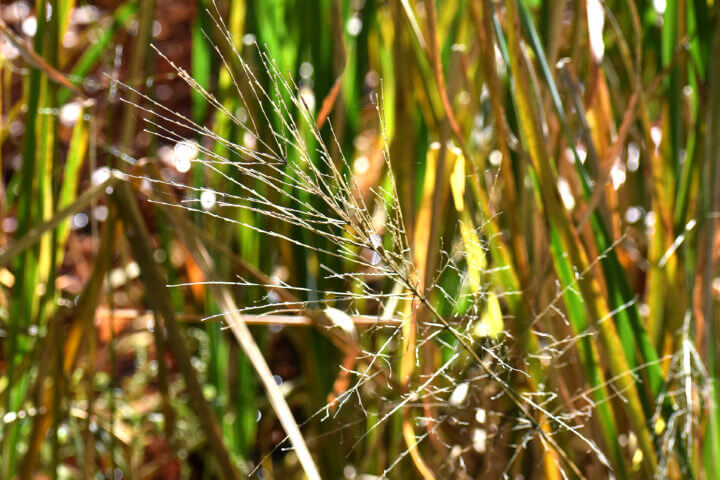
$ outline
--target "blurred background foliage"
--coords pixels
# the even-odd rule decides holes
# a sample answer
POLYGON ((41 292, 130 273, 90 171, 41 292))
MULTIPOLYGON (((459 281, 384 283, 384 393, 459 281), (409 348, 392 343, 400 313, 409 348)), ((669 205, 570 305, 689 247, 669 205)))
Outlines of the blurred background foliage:
MULTIPOLYGON (((551 1, 529 0, 390 0, 244 1, 106 0, 17 0, 0 6, 0 166, 0 478, 303 478, 302 468, 250 359, 220 319, 227 290, 240 307, 299 300, 307 312, 278 317, 246 316, 252 332, 324 478, 563 478, 606 478, 720 478, 720 416, 717 387, 718 351, 720 148, 720 4, 711 0, 551 1), (258 50, 267 51, 294 82, 334 158, 344 154, 358 194, 372 205, 373 192, 389 187, 391 166, 419 289, 442 317, 473 320, 467 331, 494 373, 485 372, 445 329, 423 329, 430 317, 397 314, 367 328, 388 308, 383 297, 344 301, 336 292, 361 290, 362 284, 326 272, 368 273, 367 269, 327 253, 336 248, 325 238, 251 209, 229 209, 214 192, 241 195, 240 184, 262 191, 262 182, 246 174, 233 182, 196 159, 211 154, 236 162, 235 144, 259 152, 284 125, 274 116, 258 127, 257 136, 217 111, 252 117, 234 84, 239 68, 233 47, 268 90, 273 84, 258 50), (349 406, 336 410, 332 399, 347 393, 360 352, 376 352, 385 341, 393 344, 392 354, 378 356, 385 379, 364 385, 349 406), (358 349, 339 347, 311 314, 322 303, 351 313, 360 333, 358 349), (179 184, 203 193, 194 212, 159 205, 155 174, 170 183, 170 197, 183 199, 179 184), (229 142, 181 126, 161 109, 181 114, 229 142), (240 277, 253 281, 219 291, 201 282, 240 277), (182 79, 172 62, 218 99, 216 106, 182 79), (144 107, 162 113, 156 124, 143 123, 144 107), (528 417, 515 397, 535 399, 528 417), (455 352, 460 357, 451 374, 442 370, 455 352), (280 283, 305 289, 290 298, 280 283), (215 265, 198 260, 205 247, 215 265), (329 421, 314 414, 328 405, 329 421), (114 171, 146 180, 124 181, 114 171), (318 248, 308 251, 288 238, 318 248)), ((380 291, 394 290, 391 279, 372 279, 380 291)), ((302 194, 297 201, 316 205, 318 199, 302 194)), ((266 191, 269 201, 288 202, 266 191)))

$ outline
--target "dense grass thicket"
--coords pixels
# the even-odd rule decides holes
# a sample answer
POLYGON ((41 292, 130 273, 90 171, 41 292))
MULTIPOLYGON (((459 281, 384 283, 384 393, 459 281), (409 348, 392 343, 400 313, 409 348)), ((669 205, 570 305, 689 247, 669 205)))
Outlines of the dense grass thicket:
POLYGON ((213 478, 406 479, 720 478, 720 233, 720 3, 712 0, 439 0, 269 0, 48 0, 17 0, 0 7, 0 478, 213 478))

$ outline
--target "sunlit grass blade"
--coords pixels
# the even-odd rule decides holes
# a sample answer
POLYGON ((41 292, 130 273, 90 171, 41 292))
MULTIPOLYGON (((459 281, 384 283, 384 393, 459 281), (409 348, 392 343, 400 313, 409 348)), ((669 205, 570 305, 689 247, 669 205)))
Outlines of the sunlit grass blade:
MULTIPOLYGON (((581 244, 563 206, 559 201, 555 171, 548 159, 534 104, 530 96, 532 89, 527 78, 517 31, 515 25, 517 12, 515 0, 509 0, 505 3, 510 21, 509 27, 506 31, 510 61, 515 87, 514 91, 524 142, 532 161, 534 170, 537 176, 537 185, 545 214, 552 225, 557 229, 561 244, 569 261, 574 268, 584 271, 588 265, 586 255, 581 249, 581 244)), ((657 466, 657 462, 650 432, 646 421, 640 393, 631 376, 627 360, 624 354, 617 355, 621 344, 615 327, 604 320, 612 315, 602 295, 595 279, 588 277, 580 277, 578 282, 590 319, 590 325, 597 325, 601 342, 608 355, 608 361, 611 371, 623 388, 627 388, 627 407, 629 416, 644 456, 644 464, 647 472, 654 472, 657 466)))
MULTIPOLYGON (((622 338, 627 359, 631 366, 635 364, 635 352, 631 345, 636 344, 641 354, 642 362, 646 365, 652 393, 656 397, 662 387, 662 375, 658 361, 659 356, 651 342, 645 329, 641 324, 636 305, 633 303, 634 296, 627 282, 625 273, 617 258, 616 252, 612 249, 608 250, 612 243, 607 226, 596 208, 592 214, 591 223, 598 251, 608 251, 601 261, 607 277, 606 286, 610 295, 610 308, 617 312, 614 319, 623 334, 622 338)), ((569 147, 573 153, 575 166, 582 185, 585 198, 589 198, 591 194, 589 174, 579 156, 556 85, 531 17, 524 0, 517 3, 521 21, 529 36, 544 79, 550 91, 552 100, 569 147)), ((602 184, 594 188, 605 188, 602 184)))

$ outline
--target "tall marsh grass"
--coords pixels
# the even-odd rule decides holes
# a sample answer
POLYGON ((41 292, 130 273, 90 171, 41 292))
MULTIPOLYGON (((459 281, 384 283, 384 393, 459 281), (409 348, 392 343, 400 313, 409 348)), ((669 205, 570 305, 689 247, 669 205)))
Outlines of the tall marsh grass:
POLYGON ((188 16, 190 55, 182 57, 165 30, 168 5, 152 0, 126 2, 92 26, 98 47, 71 55, 57 41, 78 30, 75 2, 38 2, 32 46, 22 38, 23 24, 1 26, 17 58, 3 58, 3 150, 23 160, 5 172, 1 209, 6 236, 0 258, 2 352, 0 476, 12 478, 48 472, 60 477, 184 478, 199 474, 227 478, 719 478, 720 449, 717 380, 717 212, 720 205, 720 6, 715 2, 542 2, 530 0, 418 2, 197 2, 188 16), (61 122, 68 101, 82 112, 69 130, 61 122), (78 260, 82 238, 90 239, 92 262, 78 260), (83 232, 80 213, 94 222, 83 232), (12 93, 21 81, 23 97, 12 93))

